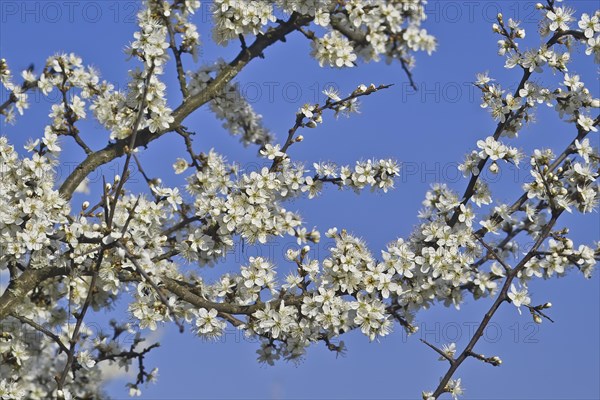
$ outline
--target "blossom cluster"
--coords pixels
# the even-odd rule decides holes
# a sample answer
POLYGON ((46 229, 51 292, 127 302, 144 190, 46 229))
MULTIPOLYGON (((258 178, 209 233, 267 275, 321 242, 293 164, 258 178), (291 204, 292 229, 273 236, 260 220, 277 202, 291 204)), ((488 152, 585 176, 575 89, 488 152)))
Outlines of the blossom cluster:
MULTIPOLYGON (((128 384, 131 395, 141 395, 140 384, 156 380, 157 370, 146 371, 141 360, 154 346, 143 346, 140 330, 155 330, 165 323, 186 324, 200 337, 213 339, 223 335, 228 323, 260 341, 258 360, 270 364, 280 359, 299 361, 312 343, 323 342, 332 352, 345 352, 342 334, 357 329, 372 341, 389 334, 396 323, 412 334, 417 313, 439 303, 459 308, 468 293, 475 298, 499 295, 519 309, 526 308, 538 324, 548 303, 537 306, 527 286, 532 279, 562 276, 574 268, 589 279, 600 256, 600 244, 575 244, 567 230, 553 226, 562 212, 590 213, 599 209, 599 154, 592 144, 600 122, 596 115, 600 101, 570 64, 573 45, 579 43, 598 62, 599 13, 582 14, 575 29, 574 11, 564 7, 542 6, 541 33, 552 37, 538 48, 521 50, 525 31, 517 21, 498 18, 492 29, 500 36, 499 51, 506 68, 524 73, 520 84, 512 94, 486 74, 478 74, 475 84, 482 92, 482 107, 488 109, 498 126, 492 134, 482 136, 459 167, 469 182, 463 195, 441 182, 427 190, 418 222, 409 236, 392 239, 383 250, 374 254, 366 241, 342 228, 329 228, 323 235, 331 244, 325 257, 313 257, 313 248, 324 240, 320 228, 308 226, 293 201, 301 198, 316 199, 329 188, 388 192, 393 189, 402 165, 392 159, 362 159, 350 166, 316 160, 305 162, 293 159, 288 149, 304 140, 299 129, 320 127, 326 112, 350 115, 358 109, 358 100, 387 86, 360 85, 343 99, 336 90, 326 89, 324 103, 300 106, 286 140, 278 144, 231 79, 234 64, 220 60, 177 75, 184 100, 178 110, 190 108, 190 101, 203 100, 231 134, 240 136, 243 144, 258 144, 261 166, 254 170, 241 168, 213 149, 196 154, 186 130, 174 118, 183 114, 168 107, 166 85, 160 80, 171 53, 179 65, 183 53, 198 55, 199 35, 191 19, 200 4, 195 0, 169 2, 149 0, 139 14, 139 28, 127 52, 141 64, 131 71, 127 89, 119 91, 73 53, 50 56, 42 72, 22 71, 23 85, 15 85, 6 60, 0 60, 0 82, 12 96, 1 111, 7 122, 14 121, 13 105, 21 115, 28 107, 26 91, 61 92, 60 100, 50 108, 48 124, 39 138, 26 143, 23 156, 4 137, 0 139, 0 272, 10 275, 10 285, 1 293, 0 398, 99 398, 102 365, 140 368, 135 381, 128 384), (61 140, 70 137, 89 155, 93 154, 77 128, 78 121, 94 116, 110 134, 105 155, 134 134, 157 136, 173 129, 185 138, 190 159, 178 158, 174 165, 175 173, 188 175, 182 188, 142 172, 137 154, 123 146, 128 162, 135 158, 148 186, 148 194, 134 194, 126 187, 127 174, 103 181, 100 197, 82 202, 57 182, 55 167, 61 156, 61 140), (512 144, 542 104, 556 112, 571 143, 560 153, 541 147, 527 153, 512 144), (209 282, 202 267, 216 265, 237 243, 268 243, 282 238, 293 239, 282 266, 267 257, 254 257, 209 282), (498 172, 506 162, 528 171, 531 179, 522 186, 523 195, 510 205, 499 201, 481 171, 498 172), (87 311, 111 308, 126 297, 131 323, 110 322, 109 331, 93 332, 83 319, 87 311), (534 77, 548 70, 561 78, 556 88, 534 77), (136 334, 133 345, 125 348, 117 338, 124 333, 136 334), (57 387, 53 372, 65 370, 65 387, 57 387), (535 242, 523 258, 521 242, 535 242), (22 332, 42 335, 37 341, 22 332)), ((412 51, 433 51, 436 41, 421 28, 424 0, 389 2, 365 0, 254 1, 220 0, 213 5, 215 41, 224 44, 245 35, 272 35, 275 23, 299 30, 313 42, 313 55, 322 65, 351 66, 358 60, 397 59, 410 68, 412 51), (311 20, 325 30, 320 37, 306 27, 311 20), (290 16, 288 22, 274 18, 279 11, 290 16)), ((463 393, 461 378, 448 380, 442 389, 456 397, 463 393)), ((454 343, 439 350, 442 360, 453 359, 458 350, 454 343)), ((500 358, 476 357, 497 366, 500 358)), ((243 39, 242 56, 249 49, 243 39)))
POLYGON ((321 66, 352 67, 358 58, 366 60, 378 60, 383 57, 390 61, 396 58, 409 66, 415 62, 409 52, 414 51, 426 51, 430 54, 436 47, 435 39, 420 27, 422 21, 426 18, 424 8, 426 0, 410 0, 398 2, 384 2, 372 0, 355 0, 344 2, 329 0, 312 0, 308 1, 288 0, 278 0, 274 2, 259 0, 252 1, 220 0, 214 3, 213 12, 215 23, 213 34, 218 42, 224 44, 245 35, 259 35, 266 32, 280 13, 291 16, 301 16, 328 31, 319 37, 312 31, 305 33, 312 41, 312 54, 321 66))
POLYGON ((272 2, 261 0, 246 1, 240 0, 216 0, 213 6, 213 16, 215 20, 213 35, 218 43, 227 44, 227 42, 241 35, 251 34, 256 35, 261 32, 263 27, 276 20, 272 2))

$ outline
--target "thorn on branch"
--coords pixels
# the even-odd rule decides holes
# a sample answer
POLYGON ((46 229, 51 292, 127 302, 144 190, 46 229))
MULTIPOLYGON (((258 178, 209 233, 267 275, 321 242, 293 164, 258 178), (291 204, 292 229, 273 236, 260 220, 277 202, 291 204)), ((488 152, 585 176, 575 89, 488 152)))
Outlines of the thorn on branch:
POLYGON ((418 88, 414 80, 413 75, 408 66, 408 64, 405 59, 400 59, 401 64, 402 68, 406 74, 408 79, 409 79, 410 86, 416 91, 418 91, 418 88))

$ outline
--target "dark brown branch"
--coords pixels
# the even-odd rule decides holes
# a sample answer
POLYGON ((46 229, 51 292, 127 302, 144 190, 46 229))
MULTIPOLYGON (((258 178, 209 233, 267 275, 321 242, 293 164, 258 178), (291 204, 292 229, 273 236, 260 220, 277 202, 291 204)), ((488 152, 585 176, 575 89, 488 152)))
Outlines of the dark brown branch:
POLYGON ((94 292, 99 271, 104 255, 103 249, 96 260, 96 262, 89 286, 87 295, 81 310, 76 316, 76 324, 69 342, 70 346, 67 355, 67 361, 61 374, 54 377, 57 383, 57 389, 62 390, 67 376, 75 357, 75 351, 79 336, 80 331, 83 321, 91 303, 94 292))
MULTIPOLYGON (((394 85, 389 83, 388 85, 371 86, 362 92, 355 91, 347 97, 334 102, 329 100, 322 106, 316 107, 312 112, 316 115, 320 114, 325 110, 335 110, 340 106, 352 100, 360 97, 367 96, 380 90, 386 89, 394 85)), ((287 138, 282 147, 281 152, 285 153, 294 142, 294 136, 299 128, 305 126, 304 122, 305 116, 300 112, 296 114, 295 125, 289 129, 287 138)), ((271 172, 275 171, 280 163, 284 159, 281 157, 276 157, 273 162, 270 168, 271 172)))
POLYGON ((174 55, 176 67, 177 77, 182 95, 184 100, 188 97, 188 92, 187 85, 185 77, 185 73, 181 57, 182 51, 176 44, 175 33, 174 29, 171 23, 170 17, 164 16, 162 21, 164 21, 168 31, 169 41, 169 47, 174 55))
MULTIPOLYGON (((477 164, 478 175, 472 175, 463 196, 460 204, 455 210, 448 224, 452 227, 457 223, 460 213, 460 205, 464 205, 466 205, 475 192, 476 183, 481 175, 489 157, 486 157, 477 164)), ((499 122, 493 135, 494 140, 498 140, 501 135, 510 122, 515 118, 517 118, 527 107, 526 103, 515 113, 511 113, 504 122, 499 122)), ((549 48, 560 41, 560 39, 566 36, 572 36, 578 39, 584 37, 582 32, 569 30, 570 31, 557 32, 549 39, 545 46, 549 48)), ((519 91, 524 88, 525 83, 528 81, 532 73, 529 69, 523 69, 523 75, 519 84, 514 92, 513 97, 519 97, 519 91)))
POLYGON ((169 312, 172 316, 175 323, 178 327, 180 332, 183 333, 184 331, 184 327, 182 323, 178 321, 174 311, 169 302, 164 295, 162 291, 152 279, 144 270, 132 254, 128 251, 126 247, 120 243, 118 243, 117 246, 124 250, 127 257, 131 262, 134 266, 139 274, 143 277, 146 282, 150 284, 163 304, 165 305, 169 312))
POLYGON ((502 364, 501 360, 497 357, 496 356, 490 357, 486 357, 482 354, 475 353, 471 351, 471 352, 468 353, 468 356, 470 356, 486 363, 488 363, 494 366, 499 366, 502 364))
POLYGON ((132 146, 127 138, 118 140, 102 149, 91 154, 70 174, 60 187, 59 191, 62 197, 69 200, 75 190, 83 180, 87 176, 97 168, 125 154, 127 149, 132 152, 134 148, 145 146, 165 134, 172 131, 179 126, 187 116, 204 104, 211 100, 253 59, 260 56, 265 49, 283 38, 292 32, 309 23, 314 18, 294 13, 288 21, 258 36, 252 45, 248 47, 248 51, 239 53, 237 57, 226 66, 208 85, 202 92, 188 98, 178 107, 173 112, 174 121, 169 128, 152 133, 147 128, 138 132, 132 146))
POLYGON ((68 127, 67 134, 72 137, 75 141, 84 151, 86 155, 90 155, 93 151, 89 147, 81 138, 79 135, 79 130, 76 128, 75 123, 77 119, 76 116, 70 106, 67 97, 67 93, 70 87, 67 87, 68 77, 66 73, 66 68, 61 61, 59 61, 62 71, 63 78, 59 90, 62 95, 62 100, 64 109, 65 117, 68 127))
POLYGON ((558 211, 552 215, 551 219, 546 225, 530 251, 521 260, 517 266, 507 276, 500 293, 488 311, 484 316, 482 321, 466 347, 461 354, 457 357, 441 380, 433 395, 435 399, 447 391, 447 385, 453 375, 467 357, 471 356, 475 346, 483 334, 487 326, 502 303, 508 299, 508 291, 512 282, 520 271, 524 268, 527 262, 533 257, 535 253, 548 236, 551 230, 555 224, 562 211, 558 211))
POLYGON ((17 278, 12 280, 0 298, 0 321, 7 317, 29 292, 39 285, 40 282, 59 276, 64 276, 70 274, 71 268, 67 267, 48 266, 40 269, 27 269, 17 278))
POLYGON ((507 273, 509 273, 511 269, 498 255, 495 250, 488 245, 482 238, 475 234, 476 239, 488 250, 488 254, 491 254, 503 267, 507 273))
POLYGON ((15 313, 10 313, 11 316, 28 325, 47 336, 55 342, 59 347, 61 351, 68 354, 69 350, 56 334, 55 334, 41 325, 30 319, 19 315, 15 313))
MULTIPOLYGON (((532 315, 538 314, 540 316, 548 320, 553 323, 555 321, 542 311, 540 311, 544 308, 548 308, 544 306, 546 305, 536 306, 525 305, 530 311, 532 315)), ((541 323, 541 318, 540 321, 541 323)))
POLYGON ((126 157, 121 176, 121 178, 116 187, 113 202, 109 210, 106 211, 109 213, 107 224, 108 228, 112 229, 112 223, 116 209, 119 197, 126 181, 129 170, 130 163, 138 133, 138 128, 145 113, 146 99, 152 75, 155 67, 153 63, 146 72, 146 75, 139 105, 138 113, 134 122, 132 129, 132 133, 129 139, 129 146, 125 147, 126 153, 126 157))
MULTIPOLYGON (((12 92, 11 92, 8 98, 5 102, 0 105, 0 115, 4 113, 7 108, 18 100, 17 96, 12 92)), ((36 81, 32 82, 25 81, 22 85, 21 88, 21 92, 23 93, 27 92, 27 91, 37 87, 38 83, 37 79, 36 81)))
POLYGON ((400 60, 401 66, 406 75, 409 80, 410 86, 414 89, 412 90, 418 91, 418 86, 417 86, 413 76, 412 72, 409 68, 408 64, 405 60, 401 58, 400 60))
POLYGON ((421 342, 425 344, 429 347, 431 348, 439 354, 445 359, 450 362, 451 366, 455 361, 455 360, 447 354, 440 349, 423 339, 420 339, 421 342))

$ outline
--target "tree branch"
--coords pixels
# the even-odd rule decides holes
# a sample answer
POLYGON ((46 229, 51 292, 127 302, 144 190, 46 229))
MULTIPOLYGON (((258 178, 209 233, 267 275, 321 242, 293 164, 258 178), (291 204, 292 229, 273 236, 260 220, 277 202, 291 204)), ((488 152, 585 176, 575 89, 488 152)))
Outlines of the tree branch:
POLYGON ((16 313, 12 313, 9 315, 26 324, 32 326, 31 327, 47 336, 55 342, 59 347, 61 351, 68 354, 69 350, 56 334, 55 334, 41 325, 30 319, 19 315, 16 313))
MULTIPOLYGON (((477 170, 480 172, 476 175, 472 175, 463 195, 461 202, 456 208, 448 224, 452 227, 457 223, 460 213, 460 205, 466 205, 467 203, 474 194, 477 181, 481 175, 489 157, 489 155, 478 163, 477 170)), ((526 109, 527 105, 526 103, 515 113, 511 113, 504 122, 499 122, 493 136, 494 140, 498 140, 510 122, 526 109)), ((559 42, 561 38, 568 36, 572 36, 578 39, 584 37, 582 32, 570 30, 566 31, 557 32, 547 41, 545 46, 548 48, 559 42)), ((528 69, 523 69, 523 75, 520 82, 513 95, 515 98, 519 97, 519 91, 524 88, 525 83, 529 80, 533 72, 528 69)))
POLYGON ((466 347, 460 355, 456 358, 440 382, 432 397, 436 399, 443 393, 447 391, 446 387, 455 372, 465 360, 467 358, 472 355, 474 347, 482 336, 488 324, 502 303, 508 299, 507 293, 513 280, 531 258, 548 236, 555 223, 562 212, 562 210, 553 214, 550 220, 546 225, 530 251, 507 276, 500 293, 488 311, 484 316, 482 321, 466 347))
POLYGON ((239 53, 237 57, 226 66, 208 85, 202 92, 188 98, 178 107, 173 112, 174 121, 169 128, 152 133, 147 128, 138 132, 136 139, 132 146, 129 145, 130 138, 121 139, 90 155, 68 176, 59 189, 60 195, 67 200, 71 198, 75 190, 83 180, 87 176, 97 168, 123 155, 128 146, 130 150, 142 146, 146 146, 166 133, 173 131, 180 125, 187 116, 200 107, 211 100, 253 59, 260 56, 265 49, 283 38, 290 33, 309 23, 314 17, 294 13, 288 21, 258 36, 252 45, 245 51, 239 53))

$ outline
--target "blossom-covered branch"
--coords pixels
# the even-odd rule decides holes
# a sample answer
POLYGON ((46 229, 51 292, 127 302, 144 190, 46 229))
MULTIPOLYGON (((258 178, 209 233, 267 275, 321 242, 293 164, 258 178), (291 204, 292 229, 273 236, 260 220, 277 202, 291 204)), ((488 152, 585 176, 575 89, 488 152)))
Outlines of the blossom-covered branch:
POLYGON ((300 212, 290 210, 290 203, 302 197, 316 201, 329 185, 341 190, 387 192, 394 189, 402 164, 392 158, 366 159, 343 165, 330 161, 296 159, 290 147, 301 146, 305 133, 323 123, 328 114, 352 116, 361 100, 390 86, 358 84, 344 93, 327 87, 322 101, 304 105, 291 115, 293 126, 278 141, 233 81, 254 58, 266 58, 268 49, 295 32, 310 42, 311 54, 322 67, 351 68, 367 61, 396 60, 412 82, 413 52, 435 50, 436 40, 420 25, 425 18, 424 1, 325 0, 300 2, 294 0, 216 1, 212 10, 215 42, 242 48, 230 62, 216 59, 188 69, 188 54, 196 63, 201 41, 193 20, 200 5, 197 0, 147 1, 138 14, 138 29, 126 51, 134 63, 126 89, 119 91, 73 53, 52 55, 37 77, 33 68, 23 71, 24 84, 14 85, 6 60, 0 61, 0 81, 10 97, 0 108, 7 122, 15 122, 14 109, 26 116, 28 91, 61 92, 46 128, 19 153, 5 137, 0 137, 0 268, 11 280, 0 296, 0 321, 12 323, 0 335, 0 393, 10 398, 100 398, 101 364, 125 367, 137 363, 138 374, 128 385, 131 396, 141 394, 141 384, 157 379, 157 371, 146 369, 144 358, 157 344, 141 348, 141 333, 171 322, 203 338, 218 338, 231 325, 259 341, 258 360, 271 365, 281 359, 298 362, 314 342, 338 354, 346 351, 343 334, 357 330, 373 341, 390 334, 395 327, 414 334, 419 313, 436 304, 459 307, 467 296, 494 299, 476 331, 461 353, 453 343, 439 347, 424 341, 450 367, 435 390, 423 396, 434 399, 447 392, 456 397, 463 392, 462 380, 454 374, 468 357, 499 367, 499 356, 488 357, 475 350, 479 339, 503 302, 512 304, 520 314, 524 308, 536 323, 551 319, 548 302, 533 303, 527 287, 531 279, 557 277, 576 269, 589 279, 600 256, 600 244, 575 244, 558 220, 564 212, 590 213, 598 208, 599 156, 589 137, 598 130, 600 101, 570 64, 575 44, 599 62, 600 13, 582 14, 574 27, 574 11, 550 1, 540 7, 542 36, 551 36, 537 48, 522 49, 525 31, 518 22, 499 15, 492 29, 500 35, 499 54, 505 58, 505 67, 522 69, 517 89, 509 94, 487 74, 478 74, 476 86, 482 93, 482 105, 497 123, 494 133, 477 141, 459 168, 468 180, 462 196, 442 182, 427 190, 418 222, 409 236, 392 240, 375 254, 361 237, 341 227, 308 227, 300 212), (195 129, 185 126, 188 117, 206 103, 228 132, 239 137, 243 145, 256 144, 263 167, 253 171, 242 168, 215 149, 203 149, 194 142, 195 129), (524 126, 545 103, 568 125, 569 144, 557 155, 543 144, 526 155, 515 143, 524 126), (294 243, 281 261, 255 256, 209 282, 203 269, 222 261, 237 243, 270 243, 285 237, 294 243), (145 171, 141 154, 154 140, 173 131, 173 140, 183 140, 182 155, 174 160, 172 172, 186 176, 183 185, 171 185, 168 173, 154 178, 145 171), (494 175, 510 164, 528 172, 532 178, 522 186, 523 194, 510 204, 501 203, 482 173, 485 167, 494 175), (125 301, 130 323, 111 322, 109 332, 92 332, 87 325, 91 313, 112 307, 125 301), (91 172, 125 155, 120 174, 91 189, 81 204, 73 200, 75 192, 84 190, 91 172), (62 183, 54 170, 62 156, 62 139, 75 141, 86 157, 62 183), (94 117, 106 130, 106 146, 96 151, 90 147, 78 121, 94 117), (169 107, 165 74, 176 74, 178 107, 169 107), (145 180, 144 192, 137 194, 129 183, 134 161, 145 180), (556 87, 542 85, 536 77, 547 70, 561 78, 556 87), (326 254, 315 257, 313 250, 324 236, 332 243, 326 254), (39 344, 17 334, 20 328, 38 333, 39 344), (124 348, 119 341, 125 331, 136 335, 132 345, 124 348), (523 254, 518 246, 526 240, 535 243, 523 254))

